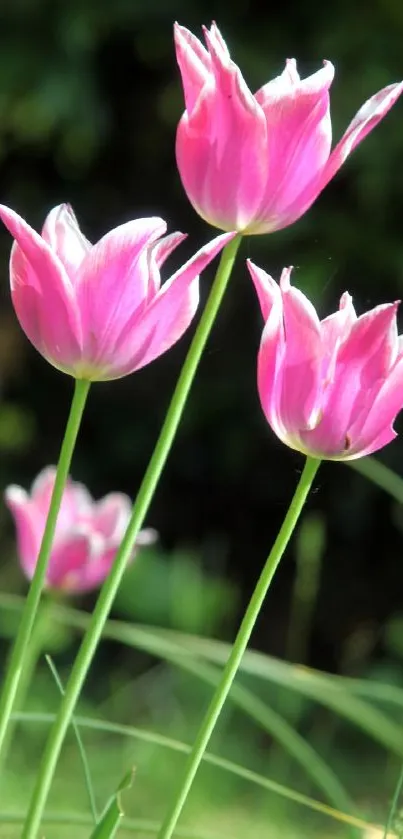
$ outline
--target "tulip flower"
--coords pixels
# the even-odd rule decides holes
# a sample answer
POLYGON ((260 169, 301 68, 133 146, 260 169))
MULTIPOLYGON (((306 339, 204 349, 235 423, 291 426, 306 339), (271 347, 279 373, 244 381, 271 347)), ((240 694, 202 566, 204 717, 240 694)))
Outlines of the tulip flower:
MULTIPOLYGON (((88 491, 82 484, 69 479, 65 488, 56 527, 56 531, 47 572, 46 583, 48 587, 72 593, 85 592, 99 586, 108 574, 129 521, 131 510, 130 498, 121 493, 111 493, 95 503, 88 491)), ((17 531, 18 551, 21 565, 26 576, 31 579, 34 572, 44 530, 56 473, 55 467, 48 467, 41 472, 33 483, 29 495, 23 488, 13 485, 7 488, 5 494, 6 503, 14 518, 17 531)), ((156 537, 155 530, 143 529, 137 537, 136 548, 152 543, 156 537)))
POLYGON ((332 134, 329 101, 329 90, 335 72, 331 62, 324 62, 323 69, 301 80, 294 58, 287 60, 284 72, 253 94, 248 88, 239 69, 231 59, 227 46, 215 24, 203 31, 207 48, 187 29, 175 24, 176 55, 182 78, 186 109, 178 125, 176 147, 177 164, 185 191, 195 210, 210 224, 224 230, 235 230, 248 234, 268 233, 289 226, 306 212, 352 151, 387 113, 403 90, 403 83, 391 84, 372 96, 359 110, 341 140, 331 153, 332 134))
POLYGON ((191 322, 198 305, 199 295, 199 274, 231 238, 231 234, 217 237, 200 250, 160 287, 160 269, 168 256, 186 236, 176 232, 165 237, 166 223, 160 218, 146 218, 134 220, 115 228, 93 245, 82 235, 71 208, 65 204, 54 208, 47 217, 40 236, 13 210, 0 204, 0 217, 14 238, 10 261, 11 294, 16 314, 26 335, 39 352, 57 368, 79 379, 94 381, 116 379, 144 367, 171 347, 183 334, 191 322))
POLYGON ((248 261, 248 268, 256 289, 265 323, 258 358, 258 389, 263 410, 272 429, 282 441, 291 447, 313 457, 334 460, 353 460, 382 448, 396 437, 392 425, 403 404, 403 336, 398 337, 396 321, 397 303, 381 305, 357 317, 349 293, 343 293, 338 311, 321 321, 312 304, 301 291, 290 285, 291 268, 284 269, 279 285, 259 267, 248 261))

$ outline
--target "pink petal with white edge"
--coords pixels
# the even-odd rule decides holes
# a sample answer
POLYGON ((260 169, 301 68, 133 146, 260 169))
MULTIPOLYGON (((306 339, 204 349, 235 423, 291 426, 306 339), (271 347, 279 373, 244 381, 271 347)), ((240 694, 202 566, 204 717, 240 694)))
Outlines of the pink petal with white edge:
POLYGON ((76 584, 76 590, 82 593, 90 591, 100 586, 109 574, 117 552, 116 546, 109 548, 105 547, 99 557, 94 561, 87 562, 82 568, 76 584))
POLYGON ((190 115, 205 83, 208 79, 211 68, 211 60, 207 51, 199 40, 188 29, 175 23, 174 28, 174 38, 175 42, 176 56, 182 79, 186 109, 190 115))
POLYGON ((283 273, 280 284, 282 295, 285 342, 285 354, 281 373, 282 383, 279 409, 284 425, 292 435, 298 433, 299 428, 310 428, 317 420, 317 416, 321 401, 320 381, 322 356, 321 349, 320 323, 315 308, 300 290, 290 285, 289 273, 283 273))
POLYGON ((265 191, 259 211, 250 232, 255 232, 255 224, 260 233, 266 224, 268 230, 275 229, 290 204, 294 202, 316 175, 322 171, 329 157, 332 136, 329 99, 328 91, 334 76, 334 68, 330 62, 325 62, 324 67, 318 72, 304 80, 291 81, 288 72, 267 85, 256 94, 256 99, 261 104, 267 119, 267 154, 269 162, 269 171, 265 191))
POLYGON ((283 315, 281 297, 274 302, 264 328, 258 355, 257 374, 258 391, 263 410, 268 421, 276 434, 283 440, 288 434, 283 424, 279 408, 281 397, 282 376, 281 369, 285 353, 285 345, 283 323, 283 315))
POLYGON ((364 448, 366 454, 376 450, 386 443, 378 445, 378 441, 389 436, 388 442, 396 436, 392 426, 397 414, 403 409, 403 359, 400 358, 389 373, 385 381, 379 390, 377 396, 370 405, 369 410, 359 426, 353 425, 351 429, 352 438, 359 441, 360 448, 364 448))
POLYGON ((63 540, 54 544, 47 573, 47 583, 50 587, 72 592, 82 590, 81 579, 83 571, 90 562, 96 563, 101 556, 104 544, 103 538, 90 532, 68 533, 63 540))
POLYGON ((145 547, 149 546, 153 544, 158 540, 158 531, 153 528, 143 528, 138 534, 136 538, 136 547, 145 547))
POLYGON ((324 393, 322 420, 310 435, 301 431, 300 437, 311 450, 324 453, 326 457, 348 456, 348 449, 355 453, 357 433, 378 395, 384 381, 389 374, 389 362, 394 353, 394 335, 396 312, 396 304, 377 307, 361 316, 352 327, 350 335, 340 349, 334 374, 334 381, 324 393))
POLYGON ((111 493, 100 501, 96 503, 92 519, 92 526, 105 537, 108 541, 114 541, 117 545, 123 537, 130 518, 131 508, 132 507, 130 498, 126 495, 122 493, 111 493))
POLYGON ((278 229, 291 224, 306 212, 329 182, 334 176, 352 151, 383 118, 398 99, 403 90, 403 82, 387 86, 369 99, 360 109, 354 118, 340 141, 334 149, 322 171, 312 180, 300 194, 284 211, 278 229))
POLYGON ((65 361, 73 360, 80 354, 81 340, 80 321, 72 287, 64 268, 45 241, 15 212, 0 204, 0 217, 16 241, 12 248, 10 260, 10 269, 11 289, 13 304, 20 323, 27 336, 36 348, 50 361, 65 370, 65 361))
POLYGON ((48 466, 41 471, 35 479, 31 486, 30 492, 31 498, 37 510, 46 518, 48 512, 56 475, 56 466, 48 466))
POLYGON ((64 266, 73 286, 74 286, 77 269, 92 246, 82 233, 77 222, 75 215, 70 205, 66 204, 62 204, 52 209, 46 219, 42 231, 42 237, 49 245, 64 266))
POLYGON ((333 352, 335 346, 338 346, 345 341, 350 333, 351 329, 357 318, 353 304, 351 295, 346 291, 341 297, 338 311, 323 319, 320 324, 323 347, 329 354, 333 352))
POLYGON ((29 579, 33 576, 39 550, 44 527, 44 521, 37 515, 34 507, 25 491, 20 487, 11 484, 5 491, 4 495, 6 505, 12 514, 15 522, 17 537, 18 552, 22 568, 29 579))
POLYGON ((340 303, 339 310, 321 321, 320 325, 323 357, 321 374, 322 382, 322 387, 326 387, 329 382, 333 380, 337 357, 341 344, 347 339, 353 325, 357 319, 353 304, 351 295, 346 291, 342 296, 340 303))
POLYGON ((245 83, 237 66, 232 62, 215 29, 204 32, 210 54, 212 71, 191 113, 185 112, 177 127, 176 152, 179 171, 187 194, 196 209, 207 221, 225 230, 244 230, 253 218, 263 196, 267 173, 267 139, 266 120, 263 112, 245 83))
POLYGON ((104 236, 91 250, 80 266, 78 274, 78 300, 82 319, 84 339, 83 358, 90 368, 105 365, 105 357, 112 357, 121 331, 129 318, 145 305, 148 297, 148 287, 149 277, 147 248, 165 232, 167 224, 160 218, 147 218, 129 222, 114 229, 104 236))
MULTIPOLYGON (((266 322, 272 307, 276 302, 281 304, 281 293, 278 285, 270 275, 256 265, 248 258, 246 262, 248 269, 256 290, 263 318, 266 322)), ((291 273, 292 267, 282 270, 291 273)))
MULTIPOLYGON (((56 538, 76 521, 78 516, 88 516, 92 509, 92 497, 84 485, 68 478, 65 487, 56 525, 56 538)), ((44 524, 48 513, 56 475, 56 467, 50 466, 41 471, 33 483, 31 489, 31 503, 44 524)))
POLYGON ((202 248, 163 285, 150 304, 142 314, 135 314, 123 330, 116 348, 116 372, 121 361, 120 375, 142 368, 175 344, 182 336, 191 322, 198 306, 199 296, 199 275, 222 249, 227 244, 235 237, 234 232, 218 236, 202 248))
POLYGON ((329 182, 353 150, 384 117, 397 100, 403 91, 403 81, 388 86, 381 90, 364 103, 348 127, 342 138, 333 151, 325 168, 321 181, 320 190, 329 182))
POLYGON ((147 303, 150 303, 155 294, 159 291, 161 283, 160 269, 164 262, 182 241, 187 238, 187 234, 175 232, 164 237, 153 245, 148 250, 148 261, 149 277, 147 303))

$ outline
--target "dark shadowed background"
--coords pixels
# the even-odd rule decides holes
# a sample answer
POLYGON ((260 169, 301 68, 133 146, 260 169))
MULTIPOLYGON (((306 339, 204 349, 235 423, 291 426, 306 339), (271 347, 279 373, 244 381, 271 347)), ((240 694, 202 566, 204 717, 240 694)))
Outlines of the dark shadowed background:
MULTIPOLYGON (((302 76, 315 71, 326 57, 337 65, 331 99, 334 134, 336 141, 362 103, 376 90, 402 77, 403 7, 399 0, 328 4, 315 0, 270 5, 249 0, 210 3, 206 0, 116 0, 112 3, 92 0, 15 0, 0 5, 0 198, 39 228, 51 207, 66 200, 72 204, 85 234, 93 240, 129 218, 158 214, 167 220, 170 229, 186 230, 190 237, 170 261, 171 270, 216 233, 198 218, 187 201, 175 166, 175 129, 183 107, 182 91, 173 48, 172 25, 175 19, 201 35, 201 25, 215 19, 252 90, 282 71, 285 57, 296 56, 302 76)), ((278 278, 282 265, 295 265, 294 280, 311 296, 323 316, 333 310, 346 287, 353 295, 358 312, 403 295, 403 105, 401 101, 356 151, 306 216, 285 232, 245 240, 230 287, 201 365, 181 428, 147 521, 159 530, 168 563, 172 549, 194 552, 207 574, 228 580, 228 599, 235 585, 241 592, 230 621, 217 621, 216 632, 230 638, 287 507, 302 464, 302 457, 280 445, 266 425, 256 396, 255 363, 261 328, 260 312, 243 261, 248 255, 278 278)), ((382 666, 396 677, 400 644, 390 641, 389 621, 403 610, 403 516, 396 503, 345 465, 327 464, 321 470, 309 506, 324 530, 324 550, 305 661, 325 669, 362 675, 382 666)), ((121 381, 93 387, 74 461, 73 476, 87 483, 95 497, 117 488, 134 496, 151 453, 194 327, 171 352, 144 370, 121 381)), ((0 313, 0 488, 11 482, 28 486, 42 466, 56 461, 73 383, 42 360, 21 332, 10 304, 8 285, 9 233, 0 229, 1 308, 0 313)), ((275 582, 254 636, 255 646, 284 656, 295 570, 295 549, 290 549, 275 582)), ((1 589, 23 591, 26 585, 16 567, 12 524, 6 510, 1 510, 1 589)), ((379 456, 396 471, 403 475, 403 442, 399 439, 379 456)), ((212 277, 212 268, 203 276, 202 293, 204 300, 212 277)), ((165 581, 154 578, 155 598, 165 581)))

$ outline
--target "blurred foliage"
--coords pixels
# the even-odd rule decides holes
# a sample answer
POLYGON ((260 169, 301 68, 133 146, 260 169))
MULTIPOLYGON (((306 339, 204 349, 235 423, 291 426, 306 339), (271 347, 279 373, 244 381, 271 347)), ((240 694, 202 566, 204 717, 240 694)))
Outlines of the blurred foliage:
MULTIPOLYGON (((226 706, 186 809, 183 836, 193 839, 222 839, 244 835, 253 824, 253 837, 296 839, 317 835, 322 839, 361 835, 363 827, 385 819, 385 802, 393 788, 403 745, 394 734, 394 758, 384 739, 385 724, 394 726, 390 699, 376 700, 376 683, 365 680, 354 685, 369 694, 359 706, 350 680, 339 680, 306 670, 307 685, 311 679, 314 691, 301 693, 297 720, 292 706, 297 668, 283 663, 281 718, 291 717, 296 731, 326 759, 333 772, 346 779, 354 802, 352 809, 353 820, 327 807, 326 796, 318 797, 312 764, 303 768, 293 754, 291 741, 283 740, 284 757, 288 756, 288 775, 285 788, 276 786, 283 756, 275 730, 271 737, 256 710, 260 702, 268 714, 276 698, 276 661, 262 655, 253 675, 246 676, 254 654, 247 653, 233 701, 226 706), (241 692, 253 698, 253 703, 237 704, 241 692), (275 752, 278 760, 274 765, 271 759, 275 752), (365 716, 372 724, 365 729, 365 716), (361 716, 355 716, 356 704, 361 716)), ((74 835, 87 837, 92 814, 88 802, 88 783, 99 818, 130 767, 135 770, 132 788, 124 793, 124 813, 134 821, 127 823, 128 835, 144 836, 140 825, 146 822, 152 835, 173 793, 188 744, 193 737, 207 699, 204 674, 209 656, 220 655, 220 642, 208 641, 206 651, 191 648, 197 637, 185 631, 187 617, 181 617, 182 632, 147 628, 135 622, 137 606, 129 612, 126 600, 127 622, 109 622, 104 636, 115 640, 107 669, 96 669, 100 683, 83 697, 75 721, 85 753, 87 781, 74 731, 68 736, 53 785, 45 825, 47 839, 67 836, 78 813, 88 821, 74 835), (131 663, 116 654, 118 643, 130 650, 131 663), (144 655, 152 638, 148 656, 144 655)), ((19 836, 18 820, 26 805, 27 790, 32 786, 36 764, 50 720, 57 707, 60 690, 43 658, 52 649, 52 668, 63 686, 67 678, 76 641, 74 626, 83 630, 88 616, 50 601, 44 603, 40 617, 42 648, 34 676, 18 700, 18 712, 7 761, 0 818, 0 836, 19 836)), ((21 608, 22 598, 0 595, 1 635, 9 637, 21 608)), ((203 578, 196 570, 199 602, 211 603, 211 580, 203 578)), ((144 555, 143 582, 151 591, 154 571, 144 555)), ((172 590, 167 583, 161 605, 161 615, 168 615, 172 590)), ((183 604, 194 589, 194 580, 182 587, 183 604)), ((179 562, 198 565, 198 558, 182 555, 179 562)), ((393 694, 402 714, 403 690, 393 694)), ((112 797, 111 816, 117 818, 116 801, 112 797)), ((126 586, 123 582, 118 601, 124 602, 126 586)), ((154 563, 159 562, 154 548, 154 563)))
MULTIPOLYGON (((190 233, 173 268, 213 234, 190 209, 175 167, 175 128, 184 104, 172 45, 172 23, 176 19, 200 35, 200 26, 215 18, 252 89, 281 71, 286 56, 297 55, 302 75, 314 71, 325 56, 337 65, 332 94, 332 116, 336 141, 367 96, 402 76, 403 5, 397 0, 341 0, 336 4, 290 2, 273 8, 253 0, 164 0, 113 0, 15 0, 0 4, 0 197, 39 228, 51 206, 65 200, 72 203, 85 233, 95 241, 109 228, 135 216, 161 214, 170 226, 190 233)), ((402 296, 403 107, 401 102, 363 143, 305 217, 294 226, 275 235, 247 239, 189 400, 186 416, 149 515, 149 524, 159 529, 164 553, 150 552, 129 569, 115 607, 115 615, 187 631, 230 637, 281 521, 301 467, 301 457, 279 445, 265 425, 256 395, 255 366, 262 321, 242 259, 248 255, 277 277, 283 265, 295 264, 295 280, 311 295, 324 315, 333 309, 345 287, 353 293, 358 310, 402 296)), ((299 618, 305 622, 298 654, 308 663, 351 676, 368 675, 401 685, 402 511, 387 495, 344 465, 328 464, 322 467, 309 506, 311 531, 290 549, 278 574, 254 635, 253 644, 273 654, 295 654, 296 571, 305 563, 310 594, 299 618)), ((40 359, 22 334, 11 309, 8 288, 9 235, 0 230, 1 299, 0 332, 0 483, 29 485, 43 465, 56 461, 71 393, 71 382, 40 359)), ((150 455, 189 341, 188 335, 169 354, 141 372, 119 382, 94 386, 74 462, 73 476, 86 482, 96 497, 115 489, 135 494, 150 455)), ((97 657, 84 699, 90 710, 140 720, 187 739, 204 706, 207 692, 164 665, 151 665, 148 656, 105 641, 97 657)), ((356 737, 329 718, 327 711, 309 708, 298 702, 298 727, 312 733, 313 740, 352 783, 358 772, 367 793, 382 802, 377 814, 382 820, 397 772, 395 759, 379 764, 368 746, 366 765, 355 757, 356 737)), ((248 832, 247 812, 262 812, 261 836, 270 839, 272 808, 235 785, 217 784, 213 770, 204 770, 190 806, 194 824, 221 835, 248 832)), ((176 774, 177 762, 156 761, 155 748, 136 746, 135 761, 144 771, 134 784, 136 815, 149 814, 176 774)), ((94 735, 92 763, 105 802, 133 759, 133 747, 94 735), (106 782, 102 755, 107 748, 110 776, 106 782)), ((12 526, 4 508, 0 509, 0 591, 21 591, 24 584, 16 559, 12 526)), ((228 752, 266 764, 266 741, 236 719, 235 732, 223 723, 222 732, 228 752)), ((24 741, 14 752, 10 789, 18 806, 25 802, 19 777, 42 743, 42 734, 24 727, 24 741)), ((68 669, 78 640, 62 627, 54 643, 58 667, 68 669)), ((47 668, 40 668, 31 707, 42 708, 56 692, 47 668)), ((61 805, 78 792, 74 775, 61 770, 53 795, 61 805)), ((380 455, 386 464, 403 475, 403 443, 399 438, 380 455)), ((73 766, 77 754, 73 741, 65 749, 64 768, 73 766)), ((14 626, 0 610, 1 636, 9 638, 14 626)), ((292 839, 294 832, 276 827, 272 835, 292 839)), ((281 709, 285 695, 267 693, 281 709)), ((254 816, 254 836, 260 836, 259 816, 254 816)), ((203 277, 204 298, 212 271, 203 277)))

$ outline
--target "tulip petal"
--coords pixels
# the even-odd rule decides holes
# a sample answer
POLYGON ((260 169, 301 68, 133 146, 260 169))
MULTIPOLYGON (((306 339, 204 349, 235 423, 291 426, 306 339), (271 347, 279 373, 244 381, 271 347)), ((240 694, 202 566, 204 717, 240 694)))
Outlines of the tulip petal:
POLYGON ((327 458, 339 454, 347 457, 350 449, 355 452, 357 448, 357 435, 389 372, 391 359, 395 356, 395 331, 396 303, 383 306, 379 306, 357 319, 352 328, 349 336, 340 349, 335 367, 334 380, 328 387, 323 400, 323 415, 321 421, 310 434, 300 433, 301 440, 315 451, 323 452, 327 458))
POLYGON ((176 56, 181 75, 184 93, 186 109, 190 115, 205 83, 208 79, 211 68, 211 60, 209 54, 200 41, 188 29, 175 23, 174 28, 174 38, 175 42, 176 56))
MULTIPOLYGON (((248 258, 246 262, 251 277, 253 281, 264 320, 266 321, 269 316, 272 307, 279 298, 280 294, 279 286, 270 275, 256 265, 248 258)), ((291 273, 292 267, 287 268, 283 272, 291 273)))
POLYGON ((281 280, 285 342, 285 351, 282 374, 282 389, 280 405, 280 411, 283 423, 292 436, 301 428, 309 428, 316 422, 321 400, 320 384, 321 366, 321 344, 320 323, 314 307, 302 292, 289 284, 289 274, 283 274, 281 280))
POLYGON ((149 259, 148 263, 149 277, 147 303, 150 303, 155 294, 159 291, 161 283, 160 268, 168 257, 188 235, 179 232, 175 232, 164 237, 149 248, 148 255, 149 259))
POLYGON ((331 154, 322 176, 320 190, 331 180, 352 151, 384 117, 400 96, 403 90, 403 81, 385 87, 364 103, 348 127, 344 135, 331 154))
POLYGON ((378 441, 389 436, 388 442, 397 435, 391 427, 397 415, 403 409, 403 361, 401 357, 388 374, 374 399, 369 402, 369 409, 365 417, 351 426, 351 437, 357 441, 357 447, 366 455, 386 444, 378 441))
POLYGON ((266 229, 276 229, 283 224, 289 205, 296 201, 310 183, 322 172, 330 153, 332 135, 328 92, 334 76, 334 66, 329 62, 324 62, 324 67, 318 72, 304 80, 295 79, 289 71, 263 87, 256 95, 256 100, 262 105, 267 121, 267 154, 269 162, 269 172, 264 195, 255 221, 251 228, 251 232, 266 229))
POLYGON ((20 487, 12 485, 5 490, 5 501, 6 505, 12 514, 14 519, 17 533, 17 538, 18 552, 22 567, 28 579, 32 578, 35 567, 42 537, 44 522, 38 518, 34 506, 26 492, 20 487))
POLYGON ((287 435, 287 430, 284 426, 280 410, 282 386, 282 368, 285 352, 285 337, 284 333, 282 300, 280 293, 274 299, 263 332, 258 355, 257 378, 259 395, 263 410, 269 423, 279 438, 283 440, 287 435))
POLYGON ((38 510, 42 515, 47 516, 56 475, 56 466, 48 466, 39 473, 32 484, 30 492, 32 500, 38 510))
POLYGON ((320 327, 321 333, 323 358, 321 374, 322 386, 326 387, 327 383, 333 381, 336 362, 341 344, 347 339, 353 325, 357 319, 351 296, 345 291, 340 301, 339 310, 321 321, 320 327))
POLYGON ((334 176, 352 151, 384 117, 402 93, 403 89, 403 82, 387 86, 369 99, 359 110, 340 141, 334 149, 322 171, 317 174, 295 200, 284 210, 283 215, 284 226, 292 223, 306 212, 329 182, 334 176))
MULTIPOLYGON (((78 298, 84 329, 85 343, 83 349, 84 368, 102 368, 112 361, 119 336, 127 321, 147 304, 149 278, 147 249, 166 229, 165 221, 158 218, 147 218, 129 222, 109 232, 94 246, 79 267, 78 280, 78 298)), ((81 374, 86 375, 84 369, 81 374)))
POLYGON ((64 267, 44 240, 17 213, 0 204, 0 217, 16 241, 11 249, 10 268, 11 290, 14 308, 21 325, 30 341, 45 357, 63 369, 80 354, 82 337, 80 319, 72 287, 64 267))
POLYGON ((178 126, 176 145, 176 152, 179 171, 187 194, 198 212, 208 221, 224 230, 245 229, 253 218, 262 198, 267 175, 267 141, 266 120, 262 110, 245 83, 238 68, 231 60, 221 38, 217 34, 216 27, 204 32, 211 59, 211 71, 191 112, 185 112, 178 126))
POLYGON ((84 530, 82 532, 67 532, 64 537, 54 544, 47 574, 47 583, 50 587, 71 592, 83 590, 82 580, 85 576, 85 569, 90 563, 97 564, 104 548, 104 540, 102 536, 93 532, 84 530))
POLYGON ((135 313, 132 319, 128 321, 120 336, 116 349, 115 360, 115 370, 118 365, 118 357, 122 358, 121 375, 140 369, 162 354, 180 339, 190 324, 197 309, 199 298, 199 275, 230 240, 235 236, 234 232, 218 236, 202 248, 165 283, 146 309, 140 315, 135 313))
POLYGON ((62 204, 52 209, 46 219, 42 231, 42 237, 48 244, 63 265, 74 287, 77 268, 90 250, 92 246, 90 242, 85 238, 80 229, 73 211, 70 205, 66 204, 62 204))
POLYGON ((111 493, 95 504, 92 520, 93 527, 104 536, 106 540, 111 541, 118 545, 124 534, 130 517, 131 509, 132 505, 129 497, 122 493, 111 493))

